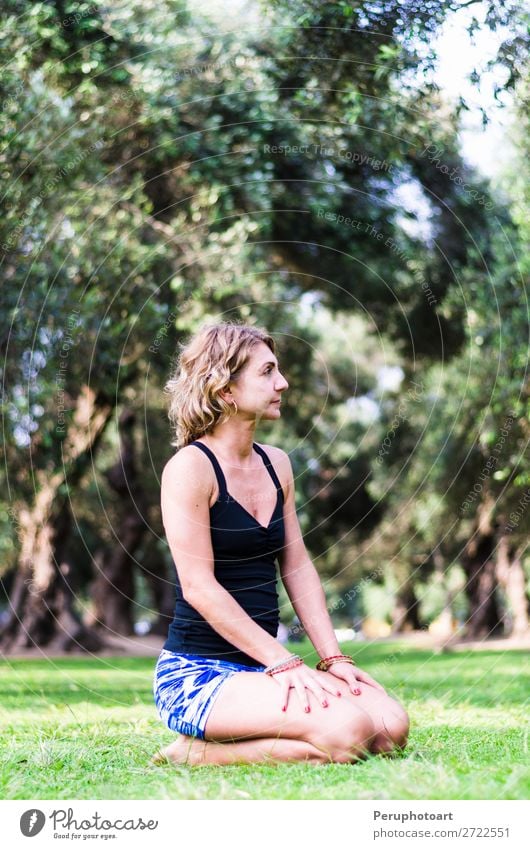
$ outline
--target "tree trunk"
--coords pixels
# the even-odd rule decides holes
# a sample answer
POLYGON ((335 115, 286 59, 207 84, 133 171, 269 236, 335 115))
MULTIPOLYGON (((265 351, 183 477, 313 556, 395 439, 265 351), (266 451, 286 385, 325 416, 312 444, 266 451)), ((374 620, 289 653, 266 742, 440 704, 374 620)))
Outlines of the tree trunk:
POLYGON ((396 595, 392 612, 392 636, 408 630, 419 630, 421 626, 418 613, 418 602, 411 583, 407 580, 399 589, 396 595))
POLYGON ((84 386, 77 398, 73 418, 63 445, 61 467, 50 474, 40 470, 35 471, 37 495, 32 506, 19 510, 19 525, 21 544, 18 569, 10 599, 11 614, 0 632, 0 648, 7 652, 21 647, 44 646, 65 651, 77 650, 96 651, 102 647, 102 641, 94 631, 82 623, 73 606, 77 589, 75 565, 68 552, 71 523, 69 496, 61 491, 66 483, 69 490, 76 486, 90 464, 93 453, 110 418, 112 406, 98 398, 90 387, 84 386))
POLYGON ((467 623, 466 638, 475 640, 487 638, 502 631, 502 620, 496 595, 497 582, 494 555, 496 544, 496 534, 491 522, 491 502, 483 502, 478 509, 476 530, 466 545, 462 557, 462 563, 467 579, 465 588, 470 607, 470 611, 467 623))
POLYGON ((497 553, 496 571, 498 580, 506 595, 510 608, 510 613, 505 624, 507 632, 514 636, 519 636, 528 632, 530 625, 528 610, 529 605, 526 590, 526 580, 521 560, 522 550, 518 550, 511 544, 508 536, 504 533, 500 538, 497 553))
POLYGON ((451 638, 455 630, 453 607, 454 603, 454 594, 447 585, 447 561, 439 545, 433 549, 432 556, 434 567, 434 573, 436 581, 441 585, 444 597, 444 606, 438 618, 438 626, 437 631, 439 636, 447 639, 451 638))
POLYGON ((149 633, 167 637, 168 629, 174 615, 175 597, 175 590, 173 582, 169 579, 166 563, 160 559, 157 551, 149 563, 142 564, 143 573, 151 591, 153 608, 158 611, 158 617, 153 623, 149 633))
POLYGON ((119 419, 120 453, 119 460, 105 473, 109 484, 121 500, 120 509, 121 517, 119 526, 116 531, 116 541, 112 547, 100 553, 98 573, 93 585, 92 594, 95 603, 94 617, 100 627, 107 629, 111 632, 127 636, 134 633, 134 571, 137 566, 135 555, 149 526, 144 517, 146 505, 142 484, 138 482, 134 442, 135 413, 125 408, 119 419))

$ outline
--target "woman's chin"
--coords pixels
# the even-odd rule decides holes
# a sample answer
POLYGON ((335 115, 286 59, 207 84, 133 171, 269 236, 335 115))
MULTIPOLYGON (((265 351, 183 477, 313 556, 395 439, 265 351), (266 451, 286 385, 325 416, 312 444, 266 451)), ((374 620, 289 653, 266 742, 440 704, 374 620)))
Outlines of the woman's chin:
POLYGON ((266 419, 275 420, 280 417, 281 413, 280 409, 278 404, 273 404, 266 408, 263 412, 261 418, 266 419))

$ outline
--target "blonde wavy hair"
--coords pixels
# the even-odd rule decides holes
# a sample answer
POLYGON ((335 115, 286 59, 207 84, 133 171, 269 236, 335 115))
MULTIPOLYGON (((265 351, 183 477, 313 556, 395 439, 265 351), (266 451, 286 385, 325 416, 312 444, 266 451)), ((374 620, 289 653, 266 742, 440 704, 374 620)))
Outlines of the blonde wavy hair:
POLYGON ((163 390, 169 397, 168 415, 174 435, 170 444, 177 449, 185 446, 198 437, 211 431, 217 424, 227 421, 237 410, 219 395, 219 391, 226 388, 229 382, 237 381, 249 359, 251 350, 260 342, 265 342, 272 352, 276 354, 274 340, 266 331, 256 327, 236 322, 204 323, 187 342, 177 344, 180 350, 170 376, 163 390))

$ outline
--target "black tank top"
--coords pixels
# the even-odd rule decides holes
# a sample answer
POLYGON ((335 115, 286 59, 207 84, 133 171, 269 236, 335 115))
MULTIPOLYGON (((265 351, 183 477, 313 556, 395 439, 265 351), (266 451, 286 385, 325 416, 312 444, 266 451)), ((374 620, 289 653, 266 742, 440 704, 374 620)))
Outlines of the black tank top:
MULTIPOLYGON (((254 442, 252 447, 262 458, 274 482, 278 492, 276 505, 267 527, 262 525, 228 493, 224 475, 214 453, 203 443, 196 441, 190 443, 205 452, 213 464, 219 488, 218 500, 210 507, 210 520, 215 578, 235 599, 252 619, 276 638, 279 621, 278 597, 276 583, 276 559, 284 544, 283 493, 280 482, 266 452, 254 442)), ((173 652, 193 654, 254 666, 260 665, 259 661, 243 652, 223 638, 183 597, 177 573, 175 613, 163 648, 173 652)))

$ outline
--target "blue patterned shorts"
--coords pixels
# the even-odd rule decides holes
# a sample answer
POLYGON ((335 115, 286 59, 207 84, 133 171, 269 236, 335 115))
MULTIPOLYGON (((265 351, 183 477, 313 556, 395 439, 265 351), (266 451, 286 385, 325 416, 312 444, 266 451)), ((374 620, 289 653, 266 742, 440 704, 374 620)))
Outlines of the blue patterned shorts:
POLYGON ((154 673, 153 690, 157 712, 161 720, 173 731, 203 739, 206 722, 222 684, 237 672, 244 671, 263 672, 264 666, 252 667, 232 662, 205 657, 199 655, 176 653, 163 649, 159 656, 154 673))

